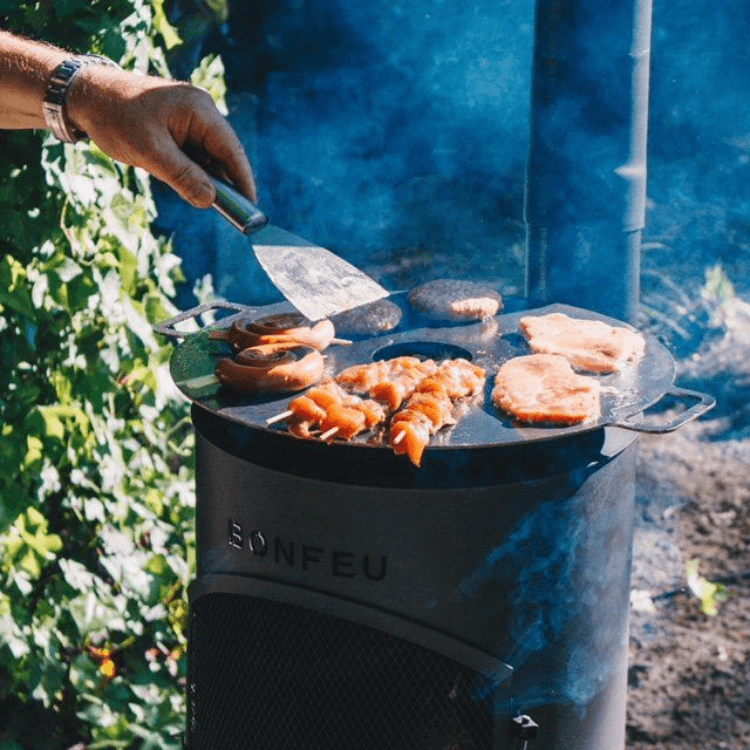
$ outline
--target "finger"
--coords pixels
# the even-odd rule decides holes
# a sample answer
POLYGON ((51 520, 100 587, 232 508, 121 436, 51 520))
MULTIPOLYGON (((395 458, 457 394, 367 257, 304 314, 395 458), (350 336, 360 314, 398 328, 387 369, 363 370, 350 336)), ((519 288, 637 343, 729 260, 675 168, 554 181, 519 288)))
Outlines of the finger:
POLYGON ((238 137, 227 121, 217 112, 216 122, 208 124, 203 143, 203 148, 209 157, 221 165, 226 175, 236 188, 252 201, 257 202, 257 190, 252 168, 242 144, 238 137))
POLYGON ((207 208, 211 206, 216 196, 216 190, 208 175, 198 164, 193 161, 170 139, 165 139, 160 149, 161 164, 149 168, 155 176, 168 184, 185 200, 194 206, 200 208, 207 208))

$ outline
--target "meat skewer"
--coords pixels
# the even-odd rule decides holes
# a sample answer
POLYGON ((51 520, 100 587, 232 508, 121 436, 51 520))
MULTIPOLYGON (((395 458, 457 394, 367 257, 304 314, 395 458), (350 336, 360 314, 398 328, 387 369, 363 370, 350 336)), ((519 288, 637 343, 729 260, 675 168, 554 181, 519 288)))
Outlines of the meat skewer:
MULTIPOLYGON (((311 429, 318 427, 323 431, 318 437, 325 440, 336 434, 346 439, 350 439, 361 432, 374 426, 382 421, 385 417, 382 407, 376 402, 348 393, 332 380, 327 380, 291 401, 285 414, 290 432, 300 437, 311 437, 311 429)), ((280 421, 280 414, 271 420, 280 421)))
POLYGON ((404 356, 349 368, 338 375, 335 380, 345 387, 357 393, 367 394, 373 399, 383 403, 390 413, 398 409, 403 401, 424 378, 437 370, 437 365, 434 360, 429 359, 423 360, 417 357, 404 356))
POLYGON ((271 418, 267 423, 286 420, 288 431, 299 437, 312 437, 311 429, 320 428, 319 439, 329 440, 335 437, 347 440, 362 432, 384 424, 390 415, 395 415, 389 430, 390 443, 397 455, 406 453, 415 465, 420 465, 422 454, 432 434, 456 421, 451 412, 458 401, 482 393, 485 380, 484 370, 463 359, 447 360, 438 365, 434 360, 421 360, 415 357, 402 357, 349 368, 332 380, 327 380, 291 401, 287 410, 271 418))
POLYGON ((269 425, 286 419, 290 432, 300 437, 311 437, 310 429, 319 426, 323 432, 317 437, 327 439, 335 436, 348 439, 365 430, 370 430, 385 422, 389 414, 393 413, 424 377, 438 368, 434 360, 423 360, 417 357, 398 357, 391 360, 384 360, 348 368, 333 380, 329 380, 290 402, 288 409, 265 421, 269 425), (309 410, 307 398, 315 400, 319 411, 309 410))
POLYGON ((452 414, 453 408, 458 401, 478 395, 483 391, 485 380, 484 370, 463 359, 443 361, 435 373, 423 379, 416 387, 406 402, 406 406, 394 415, 390 429, 390 442, 397 456, 405 453, 416 466, 420 465, 423 452, 429 442, 430 437, 442 428, 456 422, 452 414))

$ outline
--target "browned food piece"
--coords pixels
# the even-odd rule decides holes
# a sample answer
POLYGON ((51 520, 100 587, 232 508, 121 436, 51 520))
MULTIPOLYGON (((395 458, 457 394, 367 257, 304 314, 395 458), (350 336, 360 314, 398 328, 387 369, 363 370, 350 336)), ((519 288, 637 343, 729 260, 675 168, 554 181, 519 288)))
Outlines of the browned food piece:
POLYGON ((417 310, 429 318, 440 321, 463 322, 475 321, 494 316, 502 307, 502 297, 495 289, 488 285, 464 280, 440 279, 423 284, 412 290, 408 296, 409 303, 417 310))
POLYGON ((493 405, 522 422, 534 424, 571 425, 597 419, 600 414, 600 383, 593 378, 575 373, 565 356, 552 354, 536 354, 517 357, 506 362, 498 370, 491 396, 493 405))
POLYGON ((361 336, 374 335, 392 330, 398 325, 402 317, 401 307, 386 299, 381 299, 337 314, 331 318, 337 332, 341 335, 357 335, 361 336))
POLYGON ((234 322, 229 331, 228 336, 231 346, 237 351, 260 345, 288 343, 297 343, 312 347, 321 351, 329 346, 335 335, 334 325, 328 320, 323 320, 313 324, 297 312, 271 316, 254 321, 242 319, 234 322))
POLYGON ((402 410, 394 415, 389 435, 392 447, 397 455, 405 453, 416 466, 420 466, 422 456, 432 434, 446 426, 457 423, 452 413, 454 406, 463 400, 483 393, 485 381, 485 371, 462 358, 442 361, 436 371, 421 380, 415 387, 402 410))
POLYGON ((626 364, 639 362, 645 352, 645 340, 642 335, 628 328, 611 326, 601 321, 572 318, 562 313, 552 313, 542 316, 528 316, 521 319, 519 325, 531 348, 536 353, 563 355, 576 369, 603 374, 620 371, 626 364))
POLYGON ((419 390, 424 391, 434 382, 444 389, 448 396, 452 400, 471 397, 480 394, 485 386, 486 376, 484 369, 475 365, 462 357, 450 360, 446 360, 441 363, 436 373, 420 383, 419 390))
POLYGON ((396 455, 406 454, 412 463, 419 468, 421 464, 421 458, 430 438, 430 421, 426 416, 418 412, 410 412, 397 415, 391 425, 389 432, 389 440, 396 455))
POLYGON ((320 406, 312 399, 307 396, 301 396, 289 402, 289 410, 297 420, 312 424, 318 424, 326 417, 326 410, 320 406))
POLYGON ((430 423, 430 431, 435 432, 444 426, 456 423, 451 414, 452 406, 452 402, 445 392, 433 392, 428 393, 415 392, 409 400, 406 410, 418 412, 427 417, 430 423))
POLYGON ((288 431, 298 437, 307 438, 313 437, 312 430, 318 428, 326 416, 329 408, 333 405, 340 404, 343 392, 332 380, 325 380, 321 383, 311 388, 304 394, 295 398, 290 401, 285 419, 288 431))
POLYGON ((346 369, 336 376, 336 382, 345 388, 360 393, 366 393, 374 385, 387 377, 389 372, 389 366, 388 361, 383 360, 367 364, 355 365, 346 369))
POLYGON ((294 344, 277 344, 252 347, 239 352, 235 360, 224 358, 218 362, 215 373, 221 383, 236 391, 249 394, 278 391, 282 392, 302 390, 320 381, 325 371, 325 361, 319 351, 311 347, 294 344))
POLYGON ((325 433, 335 428, 336 432, 330 437, 342 438, 346 440, 350 439, 359 433, 366 429, 366 419, 364 413, 357 409, 341 404, 332 404, 328 409, 325 417, 320 424, 321 431, 325 433))
POLYGON ((414 382, 405 378, 399 380, 389 381, 382 381, 374 385, 368 392, 372 398, 384 404, 388 411, 392 412, 399 408, 404 399, 414 388, 414 382))
POLYGON ((336 377, 336 382, 348 390, 367 395, 386 404, 391 412, 398 408, 404 397, 413 390, 414 386, 429 373, 434 372, 437 366, 434 360, 424 360, 411 356, 403 356, 387 360, 382 360, 363 365, 357 365, 346 369, 336 377))
POLYGON ((312 430, 319 427, 323 434, 332 429, 337 430, 328 437, 349 439, 363 430, 371 429, 384 421, 387 416, 382 405, 370 399, 363 399, 347 392, 332 380, 328 380, 312 388, 305 394, 290 400, 286 421, 288 430, 299 437, 312 437, 312 430))
POLYGON ((311 389, 304 395, 324 410, 328 409, 331 405, 336 404, 341 402, 344 392, 334 381, 327 379, 315 387, 311 389))
POLYGON ((383 405, 376 401, 371 399, 364 399, 356 404, 352 404, 352 407, 362 412, 365 418, 365 425, 366 429, 371 429, 385 421, 387 414, 383 405))

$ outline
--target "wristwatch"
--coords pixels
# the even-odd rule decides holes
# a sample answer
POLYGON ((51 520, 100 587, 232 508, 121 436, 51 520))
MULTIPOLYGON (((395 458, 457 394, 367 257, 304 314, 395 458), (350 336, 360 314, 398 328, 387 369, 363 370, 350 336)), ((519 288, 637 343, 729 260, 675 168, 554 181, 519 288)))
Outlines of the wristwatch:
POLYGON ((88 137, 86 133, 71 126, 67 121, 65 113, 65 105, 70 86, 77 73, 85 66, 95 64, 119 68, 118 64, 102 55, 76 55, 66 60, 58 66, 52 74, 42 106, 45 122, 47 126, 58 140, 68 143, 75 143, 88 137))

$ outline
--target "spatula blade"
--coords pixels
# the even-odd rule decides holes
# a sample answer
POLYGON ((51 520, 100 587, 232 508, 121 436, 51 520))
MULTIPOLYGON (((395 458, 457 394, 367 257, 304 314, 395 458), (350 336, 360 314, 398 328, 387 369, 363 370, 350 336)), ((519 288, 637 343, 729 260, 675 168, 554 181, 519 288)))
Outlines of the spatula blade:
POLYGON ((217 190, 213 208, 239 230, 249 236, 255 255, 271 281, 291 304, 310 320, 314 321, 389 296, 389 292, 354 266, 328 250, 279 228, 269 225, 267 217, 250 201, 223 180, 210 175, 217 190))
POLYGON ((343 311, 387 297, 389 292, 357 268, 325 248, 271 225, 266 226, 248 237, 256 256, 272 282, 292 305, 312 322, 343 311))

